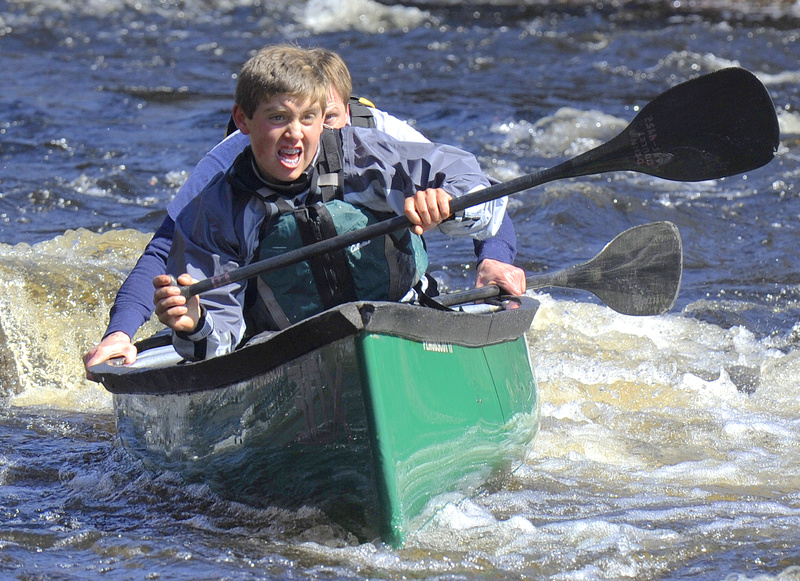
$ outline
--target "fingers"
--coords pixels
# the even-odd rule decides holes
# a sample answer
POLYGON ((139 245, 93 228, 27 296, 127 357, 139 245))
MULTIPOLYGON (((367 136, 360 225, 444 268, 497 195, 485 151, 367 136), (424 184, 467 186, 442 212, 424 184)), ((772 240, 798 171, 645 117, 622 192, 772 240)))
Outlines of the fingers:
POLYGON ((173 277, 165 274, 156 276, 153 280, 154 290, 154 303, 158 307, 160 303, 163 308, 167 308, 186 304, 186 300, 181 293, 181 289, 179 285, 187 286, 196 281, 188 274, 185 273, 179 276, 177 280, 173 277))
POLYGON ((523 294, 526 290, 527 284, 524 270, 510 264, 491 259, 485 259, 479 264, 475 286, 479 288, 491 284, 495 284, 499 286, 507 293, 518 296, 523 294))
POLYGON ((513 295, 519 296, 525 293, 527 285, 524 271, 513 266, 512 269, 507 272, 505 278, 505 285, 502 281, 498 284, 508 292, 513 295))
MULTIPOLYGON (((181 293, 180 287, 175 285, 175 281, 168 275, 159 275, 153 279, 155 312, 160 322, 176 331, 191 332, 195 327, 200 317, 199 297, 193 296, 187 300, 181 293)), ((185 273, 178 277, 177 282, 181 285, 188 285, 194 282, 191 276, 185 273)))
POLYGON ((176 279, 172 276, 167 274, 158 275, 153 280, 153 284, 155 288, 165 287, 163 286, 189 285, 196 281, 188 274, 184 273, 176 279))
POLYGON ((83 356, 83 360, 86 371, 86 376, 88 380, 97 381, 96 377, 88 369, 107 360, 122 357, 127 365, 136 361, 137 351, 128 335, 120 331, 118 331, 107 336, 97 345, 92 348, 83 356))
POLYGON ((170 276, 166 275, 158 275, 153 280, 153 284, 155 289, 153 301, 156 307, 156 313, 158 314, 174 307, 186 305, 186 299, 180 293, 180 288, 174 285, 170 276))
POLYGON ((451 196, 441 188, 430 188, 423 191, 419 191, 413 196, 406 198, 404 208, 404 214, 412 224, 412 232, 420 235, 436 226, 449 217, 451 196))
POLYGON ((409 197, 405 199, 404 206, 404 214, 411 223, 412 225, 410 228, 411 232, 418 235, 422 235, 424 231, 422 225, 422 219, 419 215, 416 210, 414 197, 409 197))

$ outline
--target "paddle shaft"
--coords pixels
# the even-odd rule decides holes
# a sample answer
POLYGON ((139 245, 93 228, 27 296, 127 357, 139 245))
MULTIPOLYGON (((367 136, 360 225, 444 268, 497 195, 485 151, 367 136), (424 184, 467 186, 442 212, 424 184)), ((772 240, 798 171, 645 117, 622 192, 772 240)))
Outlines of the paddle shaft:
MULTIPOLYGON (((643 107, 627 128, 607 143, 555 166, 455 198, 450 203, 452 215, 470 207, 523 191, 551 181, 612 171, 636 171, 667 179, 681 181, 700 181, 734 175, 762 166, 774 158, 780 139, 775 107, 765 88, 752 73, 740 68, 729 68, 690 80, 671 88, 643 107)), ((236 269, 181 288, 181 294, 188 297, 281 268, 409 227, 411 223, 404 215, 236 269)))
MULTIPOLYGON (((412 226, 411 222, 404 216, 398 216, 373 224, 367 227, 302 247, 263 261, 253 263, 181 288, 181 292, 186 298, 232 283, 242 281, 266 272, 282 268, 317 256, 335 251, 412 226)), ((555 180, 591 173, 591 169, 581 173, 566 173, 575 160, 570 160, 560 165, 527 175, 452 199, 450 203, 451 215, 458 213, 469 207, 509 195, 555 180)))
MULTIPOLYGON (((460 304, 464 304, 496 297, 504 294, 503 289, 494 284, 481 287, 444 295, 434 298, 437 302, 444 306, 451 306, 460 304)), ((527 290, 541 289, 541 288, 562 286, 565 281, 565 272, 562 270, 552 273, 545 273, 533 275, 526 277, 527 290)))

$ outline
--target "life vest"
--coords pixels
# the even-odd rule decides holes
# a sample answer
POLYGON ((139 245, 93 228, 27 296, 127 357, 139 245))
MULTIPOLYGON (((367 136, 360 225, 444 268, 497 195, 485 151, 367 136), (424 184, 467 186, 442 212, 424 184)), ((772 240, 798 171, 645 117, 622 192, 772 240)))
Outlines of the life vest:
MULTIPOLYGON (((257 279, 258 300, 261 304, 258 327, 280 329, 339 304, 360 300, 400 300, 420 280, 428 266, 427 254, 421 237, 404 229, 398 232, 370 240, 261 275, 257 279)), ((263 260, 291 250, 371 225, 393 215, 376 213, 343 200, 343 173, 341 135, 339 131, 325 129, 320 140, 320 154, 312 172, 310 195, 304 203, 297 203, 296 199, 275 195, 264 200, 271 205, 261 233, 256 259, 263 260)))
MULTIPOLYGON (((359 127, 376 128, 376 122, 371 110, 371 108, 375 108, 374 104, 366 98, 351 96, 349 103, 350 107, 350 122, 352 126, 359 127)), ((239 129, 231 115, 227 126, 225 137, 229 136, 239 129)))

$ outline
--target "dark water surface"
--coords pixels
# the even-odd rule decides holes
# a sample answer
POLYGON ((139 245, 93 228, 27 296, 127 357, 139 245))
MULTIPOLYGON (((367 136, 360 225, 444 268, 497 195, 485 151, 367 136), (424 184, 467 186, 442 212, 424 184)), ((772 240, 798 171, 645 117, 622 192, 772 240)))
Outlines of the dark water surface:
MULTIPOLYGON (((438 1, 385 5, 368 0, 252 1, 0 0, 0 395, 0 579, 755 579, 800 579, 800 326, 800 200, 796 178, 800 171, 800 9, 790 3, 664 2, 613 3, 535 2, 500 5, 438 1), (611 139, 646 103, 675 83, 734 64, 751 70, 766 84, 778 112, 783 137, 776 161, 742 176, 687 185, 624 172, 557 182, 515 196, 509 208, 518 232, 519 265, 532 271, 561 268, 589 259, 620 231, 651 220, 670 220, 679 226, 686 251, 683 285, 677 305, 668 315, 640 319, 618 315, 584 293, 559 291, 541 295, 542 308, 529 335, 530 351, 542 389, 542 427, 523 467, 501 488, 447 507, 401 551, 357 541, 318 513, 255 509, 221 500, 202 486, 186 486, 174 475, 148 473, 117 446, 109 394, 83 378, 79 355, 101 335, 115 290, 164 216, 164 208, 201 156, 223 136, 239 66, 263 44, 287 40, 337 49, 351 67, 356 91, 435 139, 474 151, 492 176, 504 180, 553 165, 611 139)), ((432 236, 432 263, 458 289, 472 284, 471 244, 432 236)))

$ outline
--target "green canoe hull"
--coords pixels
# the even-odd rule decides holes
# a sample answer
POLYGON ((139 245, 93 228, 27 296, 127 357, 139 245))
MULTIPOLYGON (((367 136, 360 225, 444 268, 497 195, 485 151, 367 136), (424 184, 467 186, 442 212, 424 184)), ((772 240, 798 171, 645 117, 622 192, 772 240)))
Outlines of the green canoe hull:
POLYGON ((113 393, 119 435, 125 447, 150 468, 177 472, 190 482, 205 482, 221 496, 256 506, 316 507, 363 540, 380 539, 397 547, 432 515, 439 503, 456 495, 469 495, 494 472, 508 470, 521 461, 538 428, 537 391, 524 334, 536 310, 536 302, 524 298, 516 309, 487 314, 452 313, 393 303, 350 303, 298 324, 229 355, 203 362, 178 365, 160 349, 144 352, 134 366, 106 366, 100 373, 105 386, 113 393))

